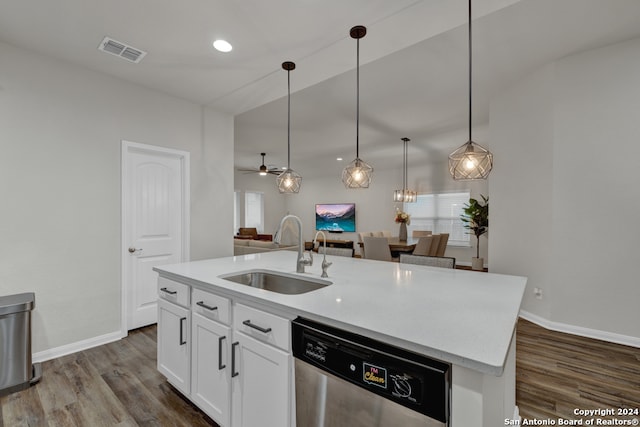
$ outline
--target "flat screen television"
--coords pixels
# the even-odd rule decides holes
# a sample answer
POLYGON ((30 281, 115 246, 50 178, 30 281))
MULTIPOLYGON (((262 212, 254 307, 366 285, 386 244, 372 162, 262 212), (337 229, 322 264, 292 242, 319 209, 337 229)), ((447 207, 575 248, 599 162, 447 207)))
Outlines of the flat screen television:
POLYGON ((344 203, 342 204, 316 204, 315 207, 316 229, 317 230, 332 232, 355 232, 356 228, 355 203, 344 203))

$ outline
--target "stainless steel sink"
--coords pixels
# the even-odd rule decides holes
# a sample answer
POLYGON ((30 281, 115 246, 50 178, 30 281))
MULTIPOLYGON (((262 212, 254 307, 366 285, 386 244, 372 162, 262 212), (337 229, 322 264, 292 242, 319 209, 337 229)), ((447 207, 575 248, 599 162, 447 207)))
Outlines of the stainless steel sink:
POLYGON ((304 278, 294 275, 266 270, 251 270, 243 272, 219 276, 220 278, 244 285, 282 294, 300 294, 316 290, 322 288, 331 284, 333 282, 311 278, 304 278))

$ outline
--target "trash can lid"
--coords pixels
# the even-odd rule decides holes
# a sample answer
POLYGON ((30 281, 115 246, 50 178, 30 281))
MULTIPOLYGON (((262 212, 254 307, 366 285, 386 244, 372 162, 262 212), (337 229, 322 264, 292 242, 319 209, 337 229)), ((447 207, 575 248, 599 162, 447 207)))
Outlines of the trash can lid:
POLYGON ((17 313, 28 311, 33 309, 35 305, 35 295, 32 291, 28 293, 26 293, 4 296, 0 296, 0 316, 17 313))

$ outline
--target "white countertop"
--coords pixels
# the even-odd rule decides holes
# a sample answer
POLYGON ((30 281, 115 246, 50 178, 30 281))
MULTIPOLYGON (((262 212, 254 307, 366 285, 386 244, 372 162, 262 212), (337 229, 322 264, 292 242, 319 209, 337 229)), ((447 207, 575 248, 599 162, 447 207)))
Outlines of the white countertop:
MULTIPOLYGON (((330 285, 315 291, 297 295, 284 295, 227 281, 217 276, 253 269, 265 269, 294 274, 297 253, 290 251, 273 252, 199 261, 156 267, 161 276, 187 283, 197 288, 214 290, 235 297, 246 299, 370 337, 457 365, 493 375, 501 375, 508 350, 515 328, 526 282, 525 277, 421 266, 334 256, 326 256, 333 264, 328 270, 330 285)), ((305 277, 320 279, 322 256, 314 254, 314 265, 306 268, 305 277)))

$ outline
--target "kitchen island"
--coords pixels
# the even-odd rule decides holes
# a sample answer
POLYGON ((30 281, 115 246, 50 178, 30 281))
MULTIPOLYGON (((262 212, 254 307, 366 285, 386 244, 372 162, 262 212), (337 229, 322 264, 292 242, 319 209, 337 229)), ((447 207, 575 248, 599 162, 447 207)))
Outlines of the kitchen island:
MULTIPOLYGON (((199 261, 158 267, 160 295, 171 301, 172 295, 166 290, 172 285, 189 287, 184 292, 195 294, 182 302, 185 308, 201 303, 198 292, 211 293, 222 300, 221 308, 215 310, 218 320, 228 325, 230 339, 220 334, 218 366, 235 364, 234 349, 226 350, 238 326, 233 326, 236 314, 249 312, 289 320, 299 316, 370 338, 451 364, 451 426, 498 426, 517 415, 515 400, 515 328, 527 278, 521 277, 375 261, 363 259, 327 256, 333 264, 329 269, 329 285, 307 293, 292 295, 276 293, 232 282, 219 277, 258 268, 307 278, 320 279, 320 255, 316 255, 316 262, 302 274, 296 273, 296 253, 288 251, 275 252, 199 261)), ((290 329, 276 329, 263 341, 289 357, 282 361, 282 369, 293 374, 290 352, 290 329)), ((211 416, 223 425, 248 425, 252 423, 236 421, 245 418, 247 408, 236 407, 236 390, 230 385, 231 413, 221 419, 211 416)), ((280 388, 287 397, 289 410, 283 415, 284 425, 295 425, 294 381, 292 377, 280 388)), ((191 328, 182 326, 189 313, 180 314, 180 341, 191 336, 191 328)), ((266 335, 248 327, 239 324, 239 334, 257 338, 266 335)), ((228 376, 221 369, 219 379, 232 382, 236 374, 234 365, 228 376)), ((190 351, 185 357, 192 359, 185 375, 190 376, 197 365, 190 351)), ((191 384, 181 391, 187 395, 198 395, 191 384)), ((163 320, 159 314, 159 347, 163 331, 163 320)))

